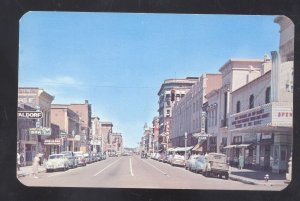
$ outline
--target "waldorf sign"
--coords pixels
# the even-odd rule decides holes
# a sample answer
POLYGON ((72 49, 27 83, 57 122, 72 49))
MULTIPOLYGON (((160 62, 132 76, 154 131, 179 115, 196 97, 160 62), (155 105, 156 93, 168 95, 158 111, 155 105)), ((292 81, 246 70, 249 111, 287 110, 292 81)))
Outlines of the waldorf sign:
POLYGON ((35 119, 39 119, 43 117, 43 113, 40 111, 18 111, 18 118, 22 118, 35 119))

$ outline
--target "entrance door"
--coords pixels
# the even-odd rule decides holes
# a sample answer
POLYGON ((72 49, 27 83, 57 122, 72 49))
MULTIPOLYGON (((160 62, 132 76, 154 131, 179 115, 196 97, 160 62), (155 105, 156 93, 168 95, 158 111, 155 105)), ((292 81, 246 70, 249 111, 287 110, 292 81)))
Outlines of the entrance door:
POLYGON ((264 169, 266 170, 270 170, 270 154, 271 150, 269 149, 271 149, 270 145, 266 145, 265 147, 264 162, 264 169))

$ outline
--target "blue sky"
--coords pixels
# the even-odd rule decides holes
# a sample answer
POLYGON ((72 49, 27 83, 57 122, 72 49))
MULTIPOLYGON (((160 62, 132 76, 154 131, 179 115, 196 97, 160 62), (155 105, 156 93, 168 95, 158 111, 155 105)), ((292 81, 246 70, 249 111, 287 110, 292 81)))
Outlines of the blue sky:
POLYGON ((204 73, 218 73, 219 68, 231 58, 263 58, 264 54, 270 54, 271 51, 278 50, 279 44, 279 26, 274 21, 275 16, 210 15, 186 14, 150 14, 116 13, 37 12, 28 12, 20 19, 19 80, 19 87, 41 87, 56 98, 52 103, 82 103, 87 99, 92 105, 92 112, 94 116, 99 116, 102 121, 111 121, 114 125, 114 132, 122 132, 126 147, 136 147, 143 133, 143 128, 145 121, 150 125, 153 117, 157 115, 158 103, 157 92, 165 79, 174 78, 184 78, 188 76, 199 76, 204 73))

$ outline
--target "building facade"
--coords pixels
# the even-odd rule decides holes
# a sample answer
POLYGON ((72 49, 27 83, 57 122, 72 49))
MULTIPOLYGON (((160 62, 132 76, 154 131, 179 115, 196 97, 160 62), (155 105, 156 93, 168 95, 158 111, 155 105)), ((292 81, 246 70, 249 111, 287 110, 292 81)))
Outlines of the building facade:
POLYGON ((54 124, 58 125, 60 129, 60 136, 62 139, 62 144, 60 148, 61 151, 86 151, 84 147, 81 147, 80 134, 81 128, 81 124, 79 116, 73 111, 69 109, 69 105, 65 104, 52 104, 51 107, 51 122, 54 124))
POLYGON ((92 117, 92 128, 91 133, 92 131, 92 137, 90 142, 92 150, 91 151, 96 153, 104 151, 103 150, 103 142, 101 132, 101 127, 100 118, 96 116, 97 117, 92 117))
POLYGON ((191 86, 191 88, 181 100, 175 103, 172 112, 172 135, 171 140, 173 147, 181 147, 185 146, 185 138, 184 133, 187 132, 187 146, 193 146, 197 144, 199 140, 196 134, 205 133, 205 121, 203 124, 201 119, 205 118, 204 115, 206 116, 206 111, 203 110, 203 104, 207 101, 205 95, 211 91, 220 87, 222 82, 221 78, 221 74, 204 74, 200 76, 195 84, 191 86))
POLYGON ((113 123, 111 122, 100 122, 100 132, 102 137, 103 147, 103 152, 106 152, 107 151, 109 147, 107 146, 111 143, 110 140, 109 135, 110 137, 110 135, 113 131, 113 123))
MULTIPOLYGON (((51 95, 44 90, 40 88, 34 87, 19 87, 18 90, 18 104, 19 108, 23 108, 23 110, 30 110, 41 111, 43 114, 42 118, 36 119, 34 127, 22 128, 23 124, 18 124, 18 132, 20 129, 22 133, 17 135, 21 135, 23 139, 30 140, 26 142, 24 141, 19 145, 23 150, 23 154, 28 163, 31 163, 33 159, 37 153, 46 153, 46 147, 44 141, 51 136, 51 120, 50 122, 51 114, 51 104, 55 97, 51 95), (40 133, 32 132, 33 129, 38 129, 40 133), (25 135, 30 136, 24 138, 25 135), (37 138, 37 144, 35 142, 37 138)), ((30 123, 25 126, 33 125, 30 123)))
POLYGON ((109 142, 110 142, 107 146, 107 150, 108 154, 113 153, 121 154, 123 150, 123 138, 121 133, 110 133, 109 138, 109 142))
POLYGON ((232 92, 232 111, 230 117, 230 124, 229 126, 232 137, 232 143, 229 156, 235 158, 242 158, 246 166, 254 166, 262 169, 271 170, 278 173, 287 171, 288 160, 292 152, 293 118, 293 82, 294 36, 294 24, 286 16, 277 16, 274 21, 280 25, 280 37, 279 52, 275 51, 271 52, 272 58, 272 66, 271 71, 266 72, 256 79, 244 86, 232 92))
POLYGON ((190 89, 191 89, 192 85, 196 83, 198 79, 197 77, 188 77, 184 79, 171 79, 165 80, 163 84, 162 84, 158 93, 159 99, 159 110, 158 108, 159 116, 159 144, 160 148, 158 149, 166 149, 167 146, 170 147, 173 145, 170 142, 170 138, 172 138, 172 124, 171 126, 172 118, 172 110, 176 102, 180 101, 190 89))
POLYGON ((92 136, 91 134, 91 130, 92 122, 91 124, 92 113, 91 104, 89 104, 88 100, 84 100, 86 101, 83 103, 73 103, 68 105, 69 109, 70 109, 76 113, 79 117, 81 122, 81 129, 80 133, 81 143, 81 147, 86 147, 85 149, 89 150, 91 149, 90 142, 92 136))

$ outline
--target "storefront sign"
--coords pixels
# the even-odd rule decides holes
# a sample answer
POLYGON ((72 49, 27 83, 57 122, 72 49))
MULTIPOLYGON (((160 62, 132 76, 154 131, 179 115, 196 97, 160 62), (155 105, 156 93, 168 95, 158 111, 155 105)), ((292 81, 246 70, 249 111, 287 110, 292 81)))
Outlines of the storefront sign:
POLYGON ((62 145, 62 143, 61 139, 57 138, 59 139, 47 139, 44 141, 44 145, 62 145))
POLYGON ((270 109, 262 108, 263 109, 259 109, 247 112, 237 116, 232 117, 231 128, 232 129, 237 129, 250 127, 257 126, 265 124, 269 122, 270 124, 271 120, 271 113, 270 109))
POLYGON ((43 117, 43 113, 40 111, 18 111, 18 118, 34 119, 41 119, 43 117))
POLYGON ((43 127, 41 128, 30 128, 29 130, 29 134, 34 135, 43 135, 47 136, 51 135, 51 128, 43 127))
POLYGON ((262 133, 260 137, 260 141, 258 142, 263 143, 273 143, 274 139, 274 134, 272 133, 262 133))

